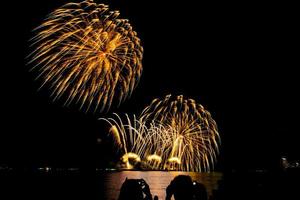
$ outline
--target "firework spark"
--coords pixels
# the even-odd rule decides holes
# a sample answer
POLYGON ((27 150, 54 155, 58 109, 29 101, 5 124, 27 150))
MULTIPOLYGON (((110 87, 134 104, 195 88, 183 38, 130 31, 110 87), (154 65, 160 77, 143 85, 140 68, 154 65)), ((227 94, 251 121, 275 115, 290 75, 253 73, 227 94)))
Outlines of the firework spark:
MULTIPOLYGON (((125 122, 115 113, 116 118, 102 119, 108 122, 114 131, 111 132, 118 147, 122 150, 122 153, 127 159, 128 155, 136 155, 142 163, 144 167, 148 169, 165 170, 198 171, 210 171, 214 164, 219 151, 218 146, 220 139, 216 123, 212 118, 209 112, 204 109, 201 105, 190 99, 186 100, 181 96, 173 98, 170 95, 161 100, 159 99, 154 100, 149 106, 145 108, 141 115, 137 120, 136 116, 132 121, 127 114, 125 122)), ((132 165, 127 164, 129 160, 125 160, 126 165, 132 167, 132 165)))
POLYGON ((131 95, 138 82, 142 72, 142 59, 143 49, 140 44, 137 34, 126 19, 119 19, 120 12, 116 11, 110 11, 107 5, 94 3, 92 0, 87 0, 80 3, 69 3, 51 13, 40 26, 34 30, 38 33, 32 40, 32 44, 34 51, 29 55, 30 63, 35 63, 34 69, 39 70, 39 77, 42 81, 41 87, 48 85, 52 92, 53 101, 63 97, 65 99, 65 105, 75 103, 80 105, 80 109, 99 111, 109 110, 113 102, 117 102, 118 105, 131 95))

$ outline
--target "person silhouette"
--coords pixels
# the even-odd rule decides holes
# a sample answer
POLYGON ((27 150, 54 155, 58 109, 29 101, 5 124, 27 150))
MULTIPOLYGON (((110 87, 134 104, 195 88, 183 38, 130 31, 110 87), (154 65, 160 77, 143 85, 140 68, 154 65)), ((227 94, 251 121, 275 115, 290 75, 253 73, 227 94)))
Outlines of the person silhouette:
POLYGON ((149 186, 145 181, 144 179, 126 179, 122 185, 122 186, 120 190, 120 194, 118 200, 152 200, 152 197, 149 186))
POLYGON ((166 189, 166 200, 171 200, 171 197, 174 195, 175 200, 207 200, 207 193, 204 185, 201 184, 197 182, 193 182, 190 176, 183 175, 179 175, 174 178, 166 189))

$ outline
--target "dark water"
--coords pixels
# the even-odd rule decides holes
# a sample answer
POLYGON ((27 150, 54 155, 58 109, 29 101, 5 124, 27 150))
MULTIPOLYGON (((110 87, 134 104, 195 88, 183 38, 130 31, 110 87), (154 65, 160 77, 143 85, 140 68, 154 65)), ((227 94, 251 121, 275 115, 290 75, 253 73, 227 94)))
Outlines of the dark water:
MULTIPOLYGON (((67 200, 76 199, 89 200, 100 199, 95 197, 95 176, 67 175, 59 175, 43 174, 39 175, 33 174, 18 174, 16 175, 0 175, 0 200, 23 200, 27 199, 34 200, 32 199, 43 200, 49 199, 54 200, 61 200, 59 199, 67 200)), ((97 188, 97 192, 99 193, 99 188, 97 188)))
POLYGON ((0 175, 0 200, 21 199, 36 199, 41 200, 50 199, 54 200, 59 199, 63 199, 67 200, 71 199, 94 200, 117 199, 120 188, 126 177, 131 178, 144 178, 149 185, 153 195, 158 195, 160 200, 165 200, 165 189, 173 178, 180 174, 188 174, 195 180, 204 184, 209 195, 214 191, 213 200, 218 200, 229 199, 233 200, 260 199, 299 199, 300 193, 300 172, 296 171, 275 173, 267 172, 253 172, 225 173, 224 175, 220 173, 195 173, 173 172, 152 172, 130 171, 122 172, 104 172, 98 173, 95 177, 95 173, 63 174, 20 174, 14 175, 8 174, 0 175), (224 180, 219 182, 217 180, 224 180))
POLYGON ((148 171, 124 171, 120 172, 103 173, 97 177, 103 182, 99 182, 99 191, 104 191, 101 195, 100 199, 115 200, 118 198, 120 190, 122 184, 126 178, 133 179, 138 179, 142 178, 149 184, 152 195, 157 195, 161 199, 165 199, 166 188, 170 183, 173 179, 175 177, 179 175, 187 175, 191 176, 193 180, 201 183, 205 185, 207 190, 208 194, 211 195, 213 190, 216 190, 218 186, 218 181, 222 179, 222 174, 217 172, 211 173, 178 172, 148 171))

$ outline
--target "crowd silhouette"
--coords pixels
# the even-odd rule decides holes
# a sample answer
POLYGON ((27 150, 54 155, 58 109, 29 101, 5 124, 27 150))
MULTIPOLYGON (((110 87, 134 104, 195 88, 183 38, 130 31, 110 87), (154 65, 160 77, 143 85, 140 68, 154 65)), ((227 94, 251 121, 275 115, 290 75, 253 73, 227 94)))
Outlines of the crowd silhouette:
MULTIPOLYGON (((175 200, 208 200, 207 192, 205 186, 202 184, 192 180, 190 176, 183 175, 179 175, 173 179, 169 185, 166 189, 166 200, 171 200, 172 196, 174 196, 175 200)), ((119 200, 158 200, 157 196, 152 197, 152 195, 148 184, 142 179, 126 179, 123 184, 120 191, 119 200)))
MULTIPOLYGON (((166 196, 165 200, 171 200, 172 198, 176 200, 221 200, 225 199, 238 200, 245 200, 249 199, 254 200, 263 199, 261 200, 274 199, 300 199, 300 192, 299 188, 300 172, 299 170, 293 170, 293 171, 258 173, 228 173, 223 179, 218 181, 218 187, 212 191, 209 196, 204 185, 192 180, 191 176, 181 175, 174 178, 166 188, 166 196)), ((119 200, 158 200, 158 196, 152 196, 149 185, 142 179, 126 179, 121 188, 119 200)))

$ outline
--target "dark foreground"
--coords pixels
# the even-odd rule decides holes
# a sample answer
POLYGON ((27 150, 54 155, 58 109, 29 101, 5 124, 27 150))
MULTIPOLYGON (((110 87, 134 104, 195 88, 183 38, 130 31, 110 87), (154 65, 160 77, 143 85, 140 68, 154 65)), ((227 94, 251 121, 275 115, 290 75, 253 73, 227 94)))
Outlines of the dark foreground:
POLYGON ((175 177, 179 175, 186 175, 191 176, 192 180, 196 181, 203 184, 206 188, 208 194, 211 195, 214 190, 217 190, 218 182, 222 180, 222 173, 217 172, 207 173, 183 172, 173 171, 169 172, 165 171, 120 171, 122 172, 100 173, 98 175, 99 180, 103 180, 103 185, 102 190, 104 189, 103 195, 101 199, 113 200, 118 198, 120 191, 120 189, 126 178, 131 179, 144 179, 149 186, 151 192, 153 196, 156 195, 160 199, 165 199, 166 195, 166 188, 175 177))
MULTIPOLYGON (((144 178, 150 186, 152 195, 158 195, 162 200, 166 186, 170 178, 174 176, 174 172, 164 172, 163 176, 156 174, 152 175, 149 172, 146 179, 144 172, 138 172, 134 174, 126 173, 122 173, 111 176, 115 172, 103 172, 95 176, 95 174, 84 174, 80 173, 72 174, 49 174, 45 173, 33 174, 0 174, 0 200, 13 199, 38 199, 42 200, 47 199, 82 199, 86 200, 115 199, 119 191, 119 183, 123 182, 125 177, 132 178, 144 178), (163 177, 160 179, 156 178, 163 177)), ((299 171, 291 171, 287 172, 273 173, 269 172, 225 173, 221 177, 219 173, 216 178, 210 175, 192 175, 192 178, 204 184, 212 200, 225 199, 299 199, 300 184, 299 180, 299 171)))
POLYGON ((221 200, 226 199, 238 200, 249 199, 253 200, 260 199, 300 199, 300 172, 297 168, 297 170, 274 172, 262 171, 234 172, 222 174, 223 173, 195 173, 173 172, 126 172, 108 173, 100 175, 98 181, 103 184, 101 188, 105 188, 100 199, 108 199, 110 200, 117 199, 121 185, 127 177, 132 179, 143 178, 149 185, 153 197, 155 195, 164 200, 166 195, 166 189, 171 180, 176 176, 182 174, 191 176, 192 179, 204 185, 208 193, 209 200, 221 200))

